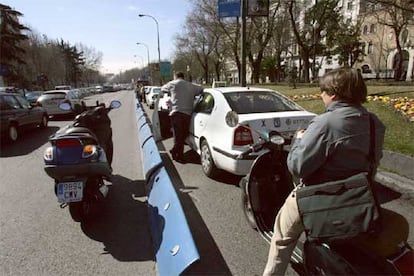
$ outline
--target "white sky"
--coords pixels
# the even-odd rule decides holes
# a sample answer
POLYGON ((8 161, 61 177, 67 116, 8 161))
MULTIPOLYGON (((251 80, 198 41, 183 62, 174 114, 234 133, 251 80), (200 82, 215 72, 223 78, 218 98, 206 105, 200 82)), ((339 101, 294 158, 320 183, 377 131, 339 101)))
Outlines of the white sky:
POLYGON ((158 61, 157 30, 156 22, 151 17, 139 17, 138 14, 145 14, 153 16, 158 22, 159 26, 161 60, 171 60, 174 50, 174 38, 176 34, 180 33, 190 8, 189 0, 3 0, 2 3, 24 14, 20 18, 20 22, 39 33, 45 35, 50 39, 62 39, 72 45, 80 43, 103 53, 101 72, 106 73, 116 73, 139 66, 140 67, 146 66, 148 59, 147 48, 142 45, 136 45, 137 41, 148 45, 150 61, 158 61))

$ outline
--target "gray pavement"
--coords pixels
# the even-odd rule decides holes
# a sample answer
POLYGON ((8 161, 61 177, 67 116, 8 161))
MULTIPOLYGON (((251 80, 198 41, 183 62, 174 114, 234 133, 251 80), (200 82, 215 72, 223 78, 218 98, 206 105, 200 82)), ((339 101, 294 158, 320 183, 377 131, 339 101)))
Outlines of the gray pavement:
POLYGON ((387 151, 383 151, 383 157, 380 162, 382 167, 378 170, 376 175, 375 180, 385 186, 393 190, 402 194, 402 198, 406 199, 414 205, 414 157, 400 154, 393 152, 387 151), (386 168, 386 170, 381 168, 386 168))

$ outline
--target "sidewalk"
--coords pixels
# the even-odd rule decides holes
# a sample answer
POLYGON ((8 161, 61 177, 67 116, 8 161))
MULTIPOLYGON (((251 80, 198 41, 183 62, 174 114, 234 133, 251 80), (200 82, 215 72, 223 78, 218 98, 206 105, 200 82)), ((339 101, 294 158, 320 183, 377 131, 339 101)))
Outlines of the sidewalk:
POLYGON ((401 193, 403 198, 408 200, 414 204, 414 159, 413 157, 400 154, 393 152, 387 151, 383 151, 383 157, 381 160, 381 166, 388 168, 397 173, 393 173, 380 169, 378 170, 376 175, 375 180, 385 186, 397 192, 401 193))

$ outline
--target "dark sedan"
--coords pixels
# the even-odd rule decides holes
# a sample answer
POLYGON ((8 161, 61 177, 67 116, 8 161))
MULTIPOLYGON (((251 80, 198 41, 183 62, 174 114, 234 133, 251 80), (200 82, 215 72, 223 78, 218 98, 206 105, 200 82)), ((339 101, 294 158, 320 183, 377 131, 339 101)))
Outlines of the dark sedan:
POLYGON ((1 136, 6 138, 9 142, 15 142, 23 131, 30 128, 41 127, 46 127, 48 123, 48 114, 42 107, 30 104, 23 96, 13 93, 6 93, 0 92, 0 132, 1 136))

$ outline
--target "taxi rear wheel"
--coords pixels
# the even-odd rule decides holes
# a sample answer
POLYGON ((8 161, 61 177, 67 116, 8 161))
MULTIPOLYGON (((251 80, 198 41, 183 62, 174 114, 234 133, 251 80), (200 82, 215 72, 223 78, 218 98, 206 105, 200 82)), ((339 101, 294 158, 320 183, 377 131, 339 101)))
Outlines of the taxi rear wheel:
POLYGON ((201 141, 201 157, 200 155, 201 161, 202 169, 206 176, 210 177, 211 178, 217 175, 218 173, 218 169, 215 164, 208 144, 206 140, 201 141))

